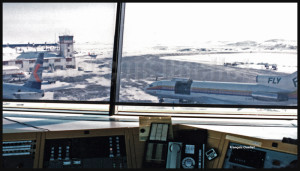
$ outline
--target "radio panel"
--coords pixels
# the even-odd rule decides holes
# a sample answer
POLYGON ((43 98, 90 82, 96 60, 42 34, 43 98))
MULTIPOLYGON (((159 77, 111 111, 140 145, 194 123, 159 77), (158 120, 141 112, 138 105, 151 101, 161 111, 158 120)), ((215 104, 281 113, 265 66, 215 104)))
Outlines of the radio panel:
POLYGON ((34 164, 35 153, 36 145, 36 141, 34 140, 24 140, 20 141, 4 141, 2 144, 3 167, 4 168, 33 168, 34 164))

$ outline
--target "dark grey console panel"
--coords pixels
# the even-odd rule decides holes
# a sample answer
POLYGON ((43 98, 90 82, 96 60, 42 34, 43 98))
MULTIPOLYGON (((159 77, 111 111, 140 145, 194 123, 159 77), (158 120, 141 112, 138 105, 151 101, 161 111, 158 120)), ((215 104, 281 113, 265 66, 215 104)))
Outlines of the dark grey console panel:
POLYGON ((231 142, 228 147, 224 161, 223 168, 279 168, 294 167, 297 162, 297 155, 290 154, 271 150, 261 148, 253 146, 240 144, 231 142))
POLYGON ((106 136, 102 137, 77 138, 55 139, 50 139, 46 140, 44 154, 43 168, 127 168, 127 160, 126 155, 125 140, 124 136, 106 136))

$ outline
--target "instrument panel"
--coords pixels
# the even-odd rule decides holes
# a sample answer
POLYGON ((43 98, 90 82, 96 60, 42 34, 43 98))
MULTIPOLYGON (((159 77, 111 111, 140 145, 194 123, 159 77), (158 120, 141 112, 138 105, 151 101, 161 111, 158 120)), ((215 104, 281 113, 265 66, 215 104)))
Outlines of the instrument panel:
POLYGON ((36 149, 36 141, 34 140, 21 140, 17 141, 6 141, 2 142, 2 148, 3 166, 5 168, 33 168, 36 149))
MULTIPOLYGON (((139 127, 129 127, 127 128, 102 129, 88 130, 54 131, 44 132, 18 133, 7 133, 3 134, 2 153, 2 167, 5 168, 143 168, 143 160, 154 154, 165 153, 153 149, 151 155, 147 153, 147 142, 139 140, 139 127)), ((207 130, 207 143, 205 147, 201 146, 203 159, 204 163, 201 162, 201 167, 208 168, 276 168, 296 167, 297 163, 297 145, 275 141, 230 134, 209 130, 207 130), (272 147, 272 144, 276 144, 276 147, 272 147)), ((195 157, 200 155, 199 151, 200 147, 195 148, 197 143, 188 142, 188 138, 183 138, 165 141, 166 148, 160 148, 170 150, 170 154, 161 156, 166 158, 161 160, 165 160, 170 169, 179 167, 186 168, 199 168, 200 158, 195 157), (195 155, 189 155, 193 150, 195 155)), ((199 128, 182 125, 172 125, 174 135, 180 136, 182 131, 187 129, 194 130, 199 128)), ((197 134, 192 137, 197 139, 197 134)), ((166 168, 165 165, 160 167, 166 168)))
POLYGON ((46 140, 44 152, 44 161, 43 168, 127 168, 125 141, 124 136, 105 136, 103 137, 97 137, 77 138, 55 139, 46 140))

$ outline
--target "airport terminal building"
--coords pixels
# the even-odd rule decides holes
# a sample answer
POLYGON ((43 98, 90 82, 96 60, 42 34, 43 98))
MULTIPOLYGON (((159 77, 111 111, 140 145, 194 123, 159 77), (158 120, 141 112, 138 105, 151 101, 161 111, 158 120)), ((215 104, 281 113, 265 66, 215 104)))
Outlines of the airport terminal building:
MULTIPOLYGON (((32 45, 30 46, 35 46, 36 51, 31 51, 23 52, 19 53, 19 57, 18 55, 16 59, 3 60, 3 66, 16 66, 20 68, 20 69, 24 71, 31 72, 34 65, 37 57, 39 53, 44 53, 44 62, 43 64, 44 70, 59 69, 63 70, 65 69, 72 68, 76 68, 76 63, 74 55, 73 45, 74 41, 73 40, 73 36, 67 35, 63 35, 65 36, 59 36, 59 47, 53 47, 52 45, 52 49, 48 48, 46 44, 42 46, 43 45, 32 45)), ((9 45, 9 47, 13 47, 17 49, 18 47, 23 46, 19 45, 20 46, 9 45)))

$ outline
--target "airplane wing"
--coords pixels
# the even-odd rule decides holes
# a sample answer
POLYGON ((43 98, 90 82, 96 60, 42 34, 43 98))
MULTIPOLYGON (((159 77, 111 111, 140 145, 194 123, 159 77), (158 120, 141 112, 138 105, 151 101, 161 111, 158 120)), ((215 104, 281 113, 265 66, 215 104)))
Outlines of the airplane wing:
POLYGON ((51 92, 52 91, 64 89, 72 87, 71 85, 67 85, 63 86, 57 87, 45 88, 41 89, 44 90, 46 92, 51 92))
POLYGON ((44 92, 42 91, 40 92, 17 92, 13 93, 13 96, 18 99, 36 99, 40 98, 44 96, 44 92))
POLYGON ((51 92, 57 90, 65 89, 70 88, 75 86, 73 85, 72 84, 58 81, 54 82, 56 83, 50 84, 43 84, 42 86, 42 90, 44 90, 46 92, 51 92))

